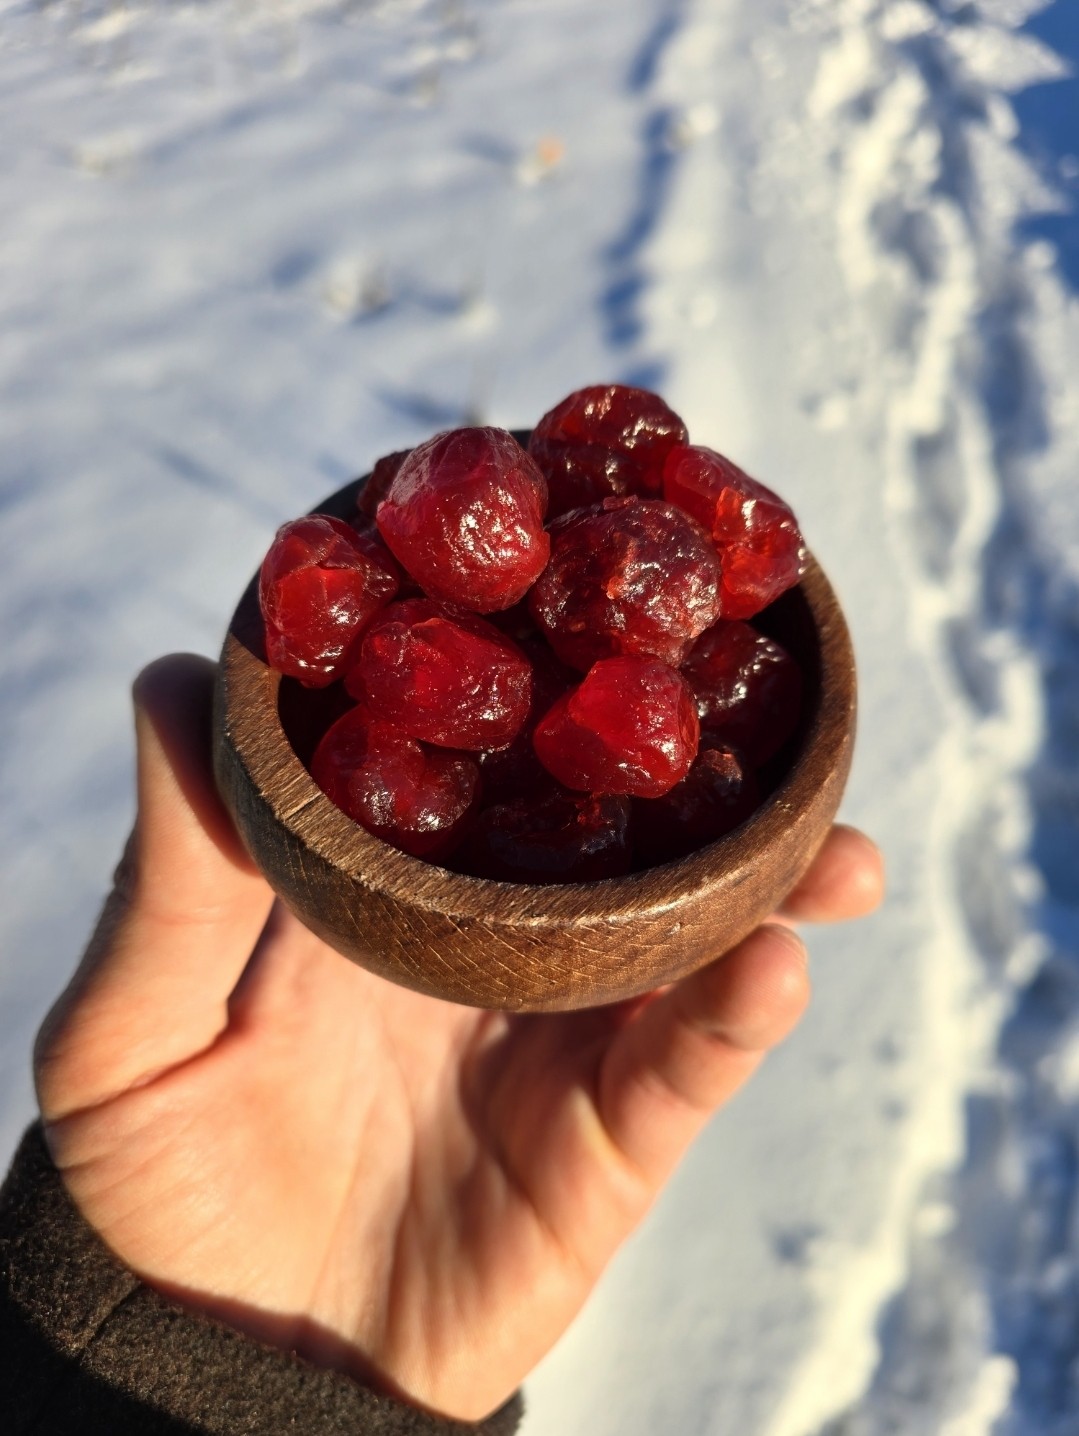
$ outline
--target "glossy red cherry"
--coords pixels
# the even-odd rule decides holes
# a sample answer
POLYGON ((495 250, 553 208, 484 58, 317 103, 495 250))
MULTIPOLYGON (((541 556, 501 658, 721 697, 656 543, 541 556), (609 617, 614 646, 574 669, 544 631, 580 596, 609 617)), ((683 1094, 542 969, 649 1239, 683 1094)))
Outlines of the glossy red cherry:
POLYGON ((741 752, 752 767, 760 766, 775 754, 794 733, 800 716, 803 684, 800 667, 781 645, 742 621, 720 622, 701 636, 691 650, 681 670, 695 694, 702 732, 715 735, 741 752))
POLYGON ((493 428, 467 428, 444 433, 414 449, 401 463, 377 512, 378 528, 393 554, 429 596, 481 614, 506 609, 519 602, 546 564, 550 542, 543 526, 548 486, 534 461, 506 431, 493 428))
POLYGON ((805 545, 792 510, 780 498, 717 452, 701 446, 687 446, 673 449, 667 459, 664 474, 664 497, 694 516, 711 534, 721 561, 720 616, 731 620, 752 617, 798 582, 804 572, 807 559, 805 545))
POLYGON ((569 395, 540 419, 529 440, 529 450, 546 476, 549 490, 548 519, 608 497, 634 493, 657 496, 661 493, 665 458, 674 447, 688 442, 685 424, 659 397, 649 391, 625 385, 588 386, 569 395))
POLYGON ((679 673, 655 659, 627 657, 602 660, 594 665, 580 685, 558 700, 537 725, 533 744, 542 763, 565 787, 596 794, 625 794, 644 797, 659 797, 685 776, 698 750, 699 728, 693 695, 679 673))
POLYGON ((657 657, 676 667, 694 640, 715 621, 719 610, 720 562, 702 525, 672 504, 630 497, 606 500, 599 506, 570 515, 553 525, 551 560, 530 594, 531 614, 562 661, 585 671, 597 660, 622 654, 657 657))
POLYGON ((370 627, 363 640, 359 660, 346 679, 346 688, 374 713, 412 737, 441 746, 470 750, 504 747, 513 742, 528 717, 532 693, 532 665, 516 644, 491 624, 473 614, 453 613, 427 599, 411 599, 388 606, 370 627))
POLYGON ((333 723, 316 749, 310 768, 315 781, 338 807, 375 835, 412 855, 433 858, 445 855, 456 846, 478 804, 480 788, 478 766, 470 755, 425 746, 401 733, 394 725, 376 719, 360 705, 333 723))
POLYGON ((343 675, 353 660, 368 622, 397 593, 398 579, 343 520, 315 514, 281 526, 260 570, 259 597, 264 624, 267 658, 273 668, 312 687, 324 687, 343 675))
POLYGON ((401 450, 383 456, 376 461, 366 481, 360 489, 357 498, 357 511, 364 518, 374 522, 379 504, 385 499, 392 483, 405 459, 409 456, 412 450, 401 450))

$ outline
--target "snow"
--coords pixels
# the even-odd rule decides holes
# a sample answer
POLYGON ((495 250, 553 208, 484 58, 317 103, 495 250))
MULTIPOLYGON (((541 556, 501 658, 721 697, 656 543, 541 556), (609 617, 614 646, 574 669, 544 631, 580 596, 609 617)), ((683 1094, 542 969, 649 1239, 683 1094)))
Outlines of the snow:
POLYGON ((1079 491, 1079 227, 1075 225, 1078 28, 1068 0, 625 0, 616 12, 589 1, 211 0, 181 5, 0 2, 0 512, 3 516, 0 844, 8 882, 0 925, 0 1123, 8 1150, 33 1109, 27 1062, 34 1028, 75 960, 131 815, 126 685, 142 663, 171 647, 215 651, 224 621, 275 526, 384 453, 457 421, 526 425, 572 386, 608 377, 659 386, 701 440, 725 450, 790 498, 847 608, 861 665, 860 743, 844 815, 875 833, 889 856, 891 893, 883 912, 855 928, 811 933, 816 999, 801 1030, 709 1130, 569 1334, 531 1381, 525 1432, 771 1436, 1070 1436, 1078 1422, 1079 1288, 1074 1209, 1079 1187, 1079 491))

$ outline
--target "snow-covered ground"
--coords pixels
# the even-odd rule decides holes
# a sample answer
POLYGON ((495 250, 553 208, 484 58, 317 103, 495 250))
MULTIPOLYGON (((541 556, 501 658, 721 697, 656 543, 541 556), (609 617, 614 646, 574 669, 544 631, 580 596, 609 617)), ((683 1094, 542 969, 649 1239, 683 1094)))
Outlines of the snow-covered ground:
POLYGON ((816 1003, 800 1032, 710 1130, 572 1331, 530 1384, 526 1436, 886 1436, 1073 1436, 1079 1429, 1079 259, 1079 9, 1065 0, 518 0, 204 0, 191 4, 0 0, 0 491, 4 657, 0 847, 6 881, 0 925, 0 1144, 8 1151, 32 1109, 27 1060, 34 1026, 76 957, 131 816, 127 684, 141 663, 170 647, 215 651, 225 617, 277 524, 386 452, 460 420, 526 425, 572 386, 609 377, 660 387, 700 440, 726 450, 789 497, 848 608, 861 665, 861 738, 845 814, 879 837, 892 868, 889 904, 857 929, 813 934, 816 1003))

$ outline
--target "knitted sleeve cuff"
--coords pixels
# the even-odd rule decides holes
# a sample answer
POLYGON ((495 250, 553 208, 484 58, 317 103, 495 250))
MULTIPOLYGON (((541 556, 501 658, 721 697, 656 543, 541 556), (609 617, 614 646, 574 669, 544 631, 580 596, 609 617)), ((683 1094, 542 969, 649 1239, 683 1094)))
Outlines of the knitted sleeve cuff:
POLYGON ((290 1431, 319 1436, 512 1436, 523 1412, 519 1394, 480 1424, 443 1420, 373 1392, 353 1380, 256 1341, 220 1323, 174 1305, 140 1281, 108 1249, 76 1210, 49 1156, 39 1124, 25 1134, 0 1195, 0 1406, 9 1436, 186 1436, 279 1436, 290 1431))

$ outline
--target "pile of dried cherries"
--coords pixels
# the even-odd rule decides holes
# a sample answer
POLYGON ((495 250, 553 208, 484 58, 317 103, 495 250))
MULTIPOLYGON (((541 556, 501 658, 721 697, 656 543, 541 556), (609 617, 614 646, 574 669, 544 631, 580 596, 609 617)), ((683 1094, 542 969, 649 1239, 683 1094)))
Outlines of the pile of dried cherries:
POLYGON ((509 432, 487 426, 454 430, 378 461, 348 520, 317 514, 282 526, 261 567, 259 593, 268 663, 311 693, 312 711, 333 716, 308 755, 311 775, 334 803, 371 833, 412 855, 484 878, 531 883, 590 881, 675 860, 738 827, 762 801, 761 774, 788 743, 799 722, 803 675, 791 654, 749 622, 801 578, 807 555, 793 512, 780 498, 709 447, 689 445, 686 427, 657 395, 613 384, 579 389, 541 418, 524 449, 509 432))

